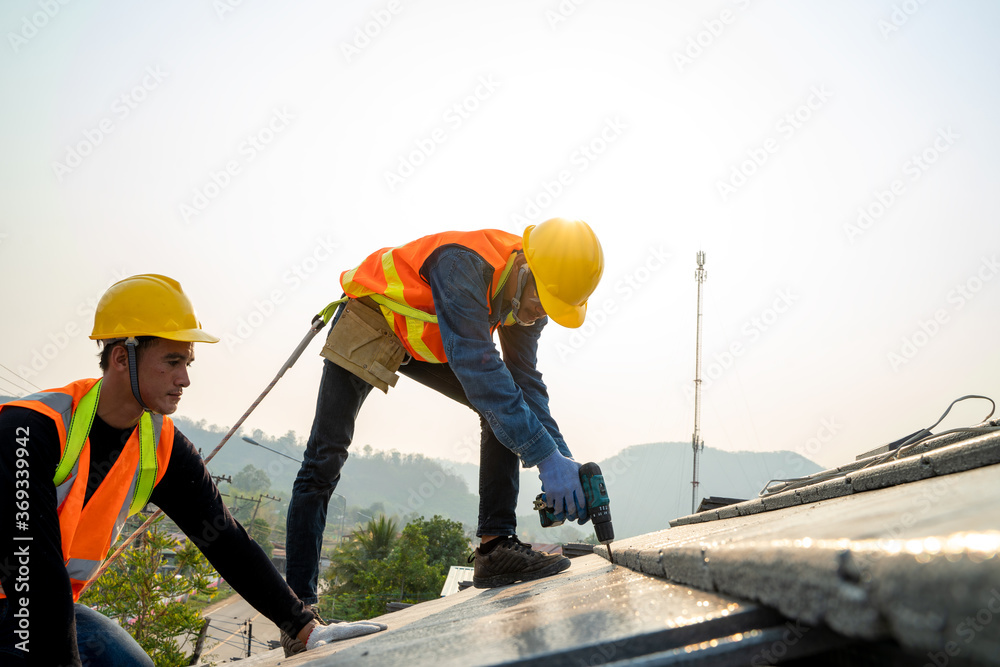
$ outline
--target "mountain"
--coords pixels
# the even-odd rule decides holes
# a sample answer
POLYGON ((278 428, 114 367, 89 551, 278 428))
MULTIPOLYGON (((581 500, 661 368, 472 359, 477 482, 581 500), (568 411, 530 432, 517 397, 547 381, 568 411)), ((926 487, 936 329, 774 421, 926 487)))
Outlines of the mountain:
MULTIPOLYGON (((610 506, 616 537, 623 538, 663 529, 672 519, 691 513, 692 450, 690 443, 662 442, 631 446, 614 456, 597 462, 602 469, 611 501, 610 506)), ((755 497, 771 478, 798 477, 822 470, 821 466, 796 453, 788 451, 762 452, 739 451, 733 452, 706 447, 701 456, 698 498, 717 496, 746 499, 755 497)), ((520 493, 518 507, 519 516, 533 514, 531 503, 541 490, 536 468, 521 470, 520 493)), ((464 478, 471 489, 478 489, 478 465, 442 461, 445 467, 464 478)))
MULTIPOLYGON (((401 517, 420 514, 428 518, 438 514, 461 522, 474 532, 478 513, 478 466, 393 451, 385 452, 366 447, 351 451, 336 491, 347 503, 346 529, 377 511, 401 517)), ((671 519, 691 513, 692 453, 690 443, 662 442, 630 446, 612 457, 599 461, 608 488, 616 537, 623 538, 663 529, 671 519)), ((706 447, 701 458, 699 499, 709 496, 754 498, 770 478, 803 476, 821 470, 820 466, 791 451, 761 452, 731 452, 706 447)), ((271 483, 270 493, 282 499, 272 507, 283 518, 304 450, 304 442, 291 431, 277 438, 256 430, 249 436, 263 447, 244 442, 239 431, 209 464, 211 474, 234 476, 249 464, 265 471, 271 483)), ((542 542, 581 540, 593 535, 589 526, 566 525, 557 529, 542 530, 531 504, 540 489, 536 468, 521 470, 518 521, 521 538, 542 542)), ((175 416, 177 426, 206 456, 217 446, 228 429, 175 416)), ((345 501, 335 496, 331 501, 329 523, 337 522, 345 501)))

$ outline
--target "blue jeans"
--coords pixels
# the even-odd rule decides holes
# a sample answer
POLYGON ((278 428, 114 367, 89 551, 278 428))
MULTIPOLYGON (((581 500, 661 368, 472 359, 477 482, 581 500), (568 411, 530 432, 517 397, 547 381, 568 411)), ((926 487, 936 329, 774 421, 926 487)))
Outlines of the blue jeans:
MULTIPOLYGON (((90 608, 80 604, 74 604, 78 649, 83 667, 153 667, 154 663, 133 638, 115 622, 90 608)), ((8 601, 4 598, 0 603, 0 664, 18 666, 26 664, 24 653, 14 648, 14 644, 22 640, 13 634, 15 626, 13 617, 8 618, 8 601)), ((46 634, 52 632, 66 632, 66 628, 45 628, 44 617, 37 617, 34 622, 38 624, 30 638, 29 650, 39 654, 38 643, 46 641, 46 634)))
MULTIPOLYGON (((356 418, 372 385, 325 359, 313 424, 300 470, 294 483, 286 522, 287 557, 286 580, 298 597, 307 604, 316 604, 320 554, 329 501, 336 487, 353 438, 356 418)), ((519 479, 519 458, 501 443, 481 415, 480 502, 477 536, 516 534, 516 507, 519 479)), ((460 383, 448 364, 432 364, 411 359, 399 372, 468 407, 472 407, 460 383)))

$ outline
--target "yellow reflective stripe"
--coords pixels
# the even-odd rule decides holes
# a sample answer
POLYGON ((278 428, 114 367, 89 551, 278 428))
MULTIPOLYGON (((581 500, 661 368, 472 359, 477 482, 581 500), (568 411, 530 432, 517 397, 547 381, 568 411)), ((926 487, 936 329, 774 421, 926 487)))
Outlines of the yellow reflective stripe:
POLYGON ((147 503, 152 493, 155 482, 157 470, 156 445, 151 414, 148 410, 143 412, 139 424, 140 457, 137 483, 128 514, 130 516, 140 511, 147 503))
POLYGON ((362 291, 368 292, 369 290, 363 286, 355 282, 354 281, 354 277, 361 266, 359 266, 345 272, 341 281, 344 292, 353 294, 362 291))
MULTIPOLYGON (((378 304, 392 311, 400 314, 406 317, 430 323, 436 324, 438 320, 436 315, 428 313, 411 306, 397 302, 385 296, 377 294, 373 294, 369 297, 378 304)), ((392 324, 391 318, 389 323, 392 324)))
POLYGON ((445 360, 439 360, 427 346, 421 338, 425 328, 425 324, 416 319, 406 318, 407 332, 407 339, 414 352, 426 361, 433 363, 443 363, 445 360))
POLYGON ((392 253, 396 248, 393 248, 382 255, 382 265, 387 285, 383 294, 391 299, 404 305, 409 306, 404 297, 403 284, 394 265, 392 253))
POLYGON ((503 270, 496 288, 491 296, 491 300, 498 293, 502 291, 513 267, 514 262, 518 254, 515 251, 508 259, 504 269, 503 270))
POLYGON ((81 399, 73 413, 70 423, 66 446, 55 473, 53 481, 56 487, 62 484, 72 471, 81 453, 88 436, 97 408, 102 380, 99 380, 81 399))

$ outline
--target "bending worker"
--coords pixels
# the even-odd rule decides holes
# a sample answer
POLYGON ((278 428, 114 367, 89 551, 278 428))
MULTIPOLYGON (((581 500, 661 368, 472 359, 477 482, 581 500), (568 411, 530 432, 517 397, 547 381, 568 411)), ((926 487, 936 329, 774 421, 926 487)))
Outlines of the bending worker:
POLYGON ((347 299, 338 312, 322 354, 325 358, 315 415, 302 466, 295 480, 287 517, 287 581, 303 602, 315 603, 321 545, 329 499, 335 489, 353 437, 356 417, 373 385, 386 392, 401 373, 475 410, 481 421, 479 547, 474 551, 474 585, 483 589, 552 575, 570 567, 569 558, 533 550, 516 538, 516 508, 520 465, 539 468, 543 491, 557 515, 583 523, 588 519, 576 464, 549 410, 547 389, 535 364, 539 337, 549 317, 566 327, 579 327, 585 320, 587 301, 601 279, 604 263, 601 244, 586 222, 555 219, 525 229, 523 237, 496 230, 434 233, 397 248, 383 248, 340 276, 347 299), (492 340, 497 332, 503 357, 492 340))
POLYGON ((219 339, 203 331, 190 302, 178 283, 167 277, 149 274, 130 277, 111 286, 97 305, 92 339, 99 340, 101 379, 78 380, 62 388, 44 391, 0 406, 0 584, 0 665, 153 665, 152 661, 120 626, 94 610, 76 603, 119 535, 126 518, 152 501, 168 515, 205 555, 222 577, 243 597, 293 639, 311 648, 335 639, 375 632, 386 627, 368 622, 323 626, 289 588, 264 553, 229 513, 205 465, 192 443, 175 428, 170 418, 190 382, 187 368, 194 360, 194 342, 216 343, 219 339))

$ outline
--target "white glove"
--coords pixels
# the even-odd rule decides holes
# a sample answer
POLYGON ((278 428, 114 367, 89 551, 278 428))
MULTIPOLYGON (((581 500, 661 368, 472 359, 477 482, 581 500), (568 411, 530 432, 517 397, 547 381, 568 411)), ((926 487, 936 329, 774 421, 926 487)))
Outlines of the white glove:
POLYGON ((370 634, 387 629, 387 625, 370 621, 336 623, 328 625, 318 625, 311 631, 306 644, 307 650, 311 650, 323 645, 337 641, 370 634))

